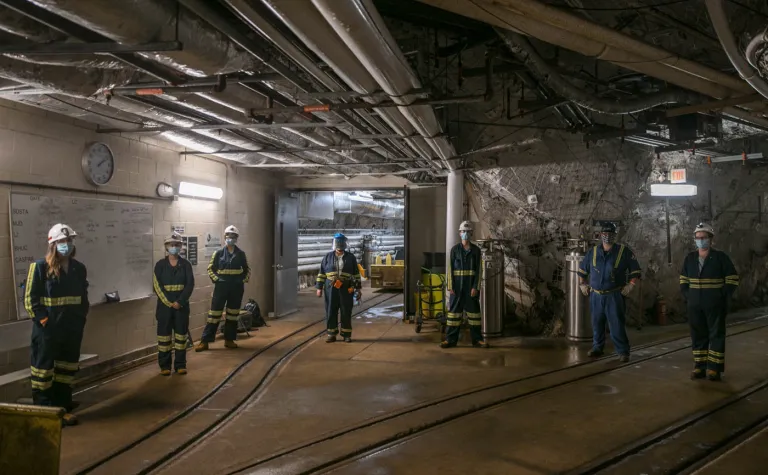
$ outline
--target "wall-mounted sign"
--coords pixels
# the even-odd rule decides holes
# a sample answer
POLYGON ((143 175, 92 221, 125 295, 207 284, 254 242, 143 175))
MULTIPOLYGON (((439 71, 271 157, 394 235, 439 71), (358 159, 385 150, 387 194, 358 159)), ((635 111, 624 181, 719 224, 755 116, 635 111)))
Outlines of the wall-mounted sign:
POLYGON ((198 236, 182 236, 182 247, 181 256, 187 259, 194 266, 198 264, 198 236))
POLYGON ((686 183, 686 169, 670 169, 670 182, 673 184, 679 184, 686 183))

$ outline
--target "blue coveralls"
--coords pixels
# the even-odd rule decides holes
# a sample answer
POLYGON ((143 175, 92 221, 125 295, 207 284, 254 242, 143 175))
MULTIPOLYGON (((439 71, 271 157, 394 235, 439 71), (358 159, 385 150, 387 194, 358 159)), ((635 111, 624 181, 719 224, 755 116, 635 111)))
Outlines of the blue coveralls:
POLYGON ((70 257, 69 267, 66 272, 62 269, 59 277, 48 275, 48 265, 43 258, 30 265, 25 286, 24 305, 33 322, 31 352, 31 381, 33 400, 36 405, 65 407, 69 408, 72 403, 72 386, 75 375, 79 369, 80 351, 86 319, 89 310, 87 273, 85 265, 70 257))
POLYGON ((237 336, 237 327, 244 290, 244 284, 248 282, 250 275, 250 269, 244 252, 236 246, 233 247, 233 252, 229 252, 226 246, 214 252, 208 267, 208 274, 214 285, 214 289, 206 325, 201 338, 201 342, 213 342, 222 317, 226 313, 224 328, 224 336, 226 341, 234 341, 237 336))
POLYGON ((473 344, 483 340, 481 328, 482 324, 480 306, 480 289, 482 262, 482 255, 479 247, 470 242, 470 248, 466 250, 460 242, 451 249, 448 261, 447 276, 447 289, 454 292, 450 295, 447 317, 446 341, 452 345, 457 344, 459 338, 462 314, 466 312, 473 344), (474 288, 477 294, 473 297, 471 292, 474 288))
POLYGON ((578 272, 580 276, 588 280, 588 284, 591 288, 590 299, 590 305, 593 333, 593 350, 602 351, 605 343, 605 325, 607 320, 611 336, 616 352, 620 355, 629 355, 630 347, 625 327, 626 306, 624 297, 621 293, 622 287, 631 280, 641 278, 641 269, 632 251, 624 244, 614 244, 609 251, 605 252, 602 245, 595 246, 589 250, 580 265, 578 272))
POLYGON ((334 336, 339 333, 338 324, 338 314, 341 313, 341 338, 351 337, 352 330, 351 321, 354 291, 361 288, 361 280, 358 265, 354 254, 345 251, 342 257, 342 268, 338 269, 338 261, 335 251, 331 251, 322 260, 316 284, 317 289, 324 289, 325 296, 326 318, 327 332, 329 336, 334 336), (340 288, 335 288, 334 283, 337 279, 342 281, 340 288))

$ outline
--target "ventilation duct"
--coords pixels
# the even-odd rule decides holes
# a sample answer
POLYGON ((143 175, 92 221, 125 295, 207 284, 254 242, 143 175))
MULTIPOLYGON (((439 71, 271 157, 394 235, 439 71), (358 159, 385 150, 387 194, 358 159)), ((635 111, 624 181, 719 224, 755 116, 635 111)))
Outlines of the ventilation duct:
POLYGON ((5 7, 0 7, 0 30, 38 43, 46 43, 66 40, 66 35, 56 31, 24 15, 5 7))
POLYGON ((36 5, 88 28, 120 43, 137 44, 175 40, 183 42, 184 51, 156 53, 138 53, 191 76, 199 77, 238 72, 256 72, 261 63, 249 54, 237 48, 226 36, 210 28, 205 21, 174 2, 153 0, 128 0, 99 2, 98 7, 92 2, 77 0, 28 0, 36 5))

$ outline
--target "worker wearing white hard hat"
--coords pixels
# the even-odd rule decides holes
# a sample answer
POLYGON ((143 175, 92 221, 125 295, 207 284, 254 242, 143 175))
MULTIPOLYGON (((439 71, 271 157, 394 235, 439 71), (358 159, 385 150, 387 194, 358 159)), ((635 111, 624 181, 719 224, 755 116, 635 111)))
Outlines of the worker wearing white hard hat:
POLYGON ((176 373, 181 375, 187 374, 186 350, 187 346, 190 311, 190 298, 193 291, 195 282, 191 263, 181 255, 183 241, 179 234, 173 233, 164 242, 166 256, 155 264, 153 278, 153 288, 158 298, 156 306, 157 335, 158 347, 158 362, 162 375, 170 376, 172 366, 176 373))
POLYGON ((719 381, 724 370, 726 319, 729 301, 739 284, 739 276, 729 256, 724 252, 713 248, 712 244, 715 233, 713 227, 706 223, 699 223, 694 230, 694 240, 697 250, 690 252, 685 257, 680 275, 680 285, 683 296, 687 303, 688 319, 691 331, 694 368, 691 374, 692 379, 706 378, 712 381, 719 381))
POLYGON ((459 227, 460 242, 451 249, 447 263, 446 278, 449 295, 449 307, 447 315, 447 323, 446 338, 441 344, 441 348, 448 348, 455 347, 458 343, 463 316, 466 312, 473 346, 483 348, 487 348, 489 346, 483 338, 481 329, 480 294, 480 284, 482 276, 481 252, 478 246, 471 242, 472 228, 470 221, 463 221, 459 227))
POLYGON ((208 274, 214 285, 214 289, 207 321, 200 343, 194 349, 198 352, 208 350, 208 345, 215 340, 216 332, 223 317, 225 318, 224 329, 225 347, 232 349, 237 348, 236 340, 239 315, 244 291, 244 284, 248 282, 250 275, 250 270, 245 253, 236 245, 240 234, 239 230, 231 224, 224 229, 225 246, 214 252, 208 266, 208 274))
POLYGON ((56 224, 50 230, 47 237, 47 252, 45 258, 37 260, 30 265, 24 288, 24 306, 33 322, 31 352, 31 380, 33 399, 35 405, 62 407, 67 411, 62 420, 65 425, 75 425, 78 419, 71 412, 76 406, 72 399, 72 384, 79 367, 80 351, 84 328, 89 308, 87 272, 85 266, 74 258, 75 254, 74 238, 78 234, 67 224, 56 224))

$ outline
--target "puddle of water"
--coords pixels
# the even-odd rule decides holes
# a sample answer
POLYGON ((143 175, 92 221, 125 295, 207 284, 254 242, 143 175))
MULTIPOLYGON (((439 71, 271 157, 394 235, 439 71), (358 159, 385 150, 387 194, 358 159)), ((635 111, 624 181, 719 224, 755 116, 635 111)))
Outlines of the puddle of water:
POLYGON ((402 318, 404 304, 396 304, 388 306, 372 308, 353 318, 356 320, 390 318, 402 318))
POLYGON ((608 385, 596 385, 592 387, 596 394, 615 394, 619 392, 619 391, 616 387, 608 385))

